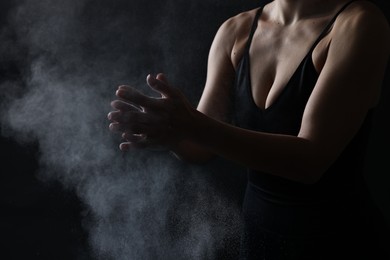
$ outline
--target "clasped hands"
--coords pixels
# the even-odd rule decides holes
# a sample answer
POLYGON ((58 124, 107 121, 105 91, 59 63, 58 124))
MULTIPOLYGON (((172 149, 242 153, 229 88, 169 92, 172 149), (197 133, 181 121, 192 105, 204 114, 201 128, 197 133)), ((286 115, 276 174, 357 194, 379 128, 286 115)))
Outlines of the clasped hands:
POLYGON ((119 146, 122 151, 126 151, 132 148, 169 149, 183 138, 184 134, 184 127, 190 116, 192 107, 182 93, 177 89, 170 86, 163 74, 159 74, 155 77, 148 75, 146 79, 147 84, 154 90, 160 94, 160 97, 151 97, 145 95, 133 87, 124 85, 118 87, 116 93, 117 99, 112 101, 111 105, 114 110, 108 113, 108 118, 111 122, 108 128, 114 132, 119 132, 124 140, 119 146))

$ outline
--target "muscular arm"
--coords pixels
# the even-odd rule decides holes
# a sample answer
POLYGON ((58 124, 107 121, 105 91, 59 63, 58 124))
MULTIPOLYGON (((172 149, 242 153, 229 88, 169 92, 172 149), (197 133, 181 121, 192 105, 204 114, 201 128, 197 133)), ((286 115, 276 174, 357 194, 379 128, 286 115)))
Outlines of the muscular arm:
POLYGON ((228 113, 230 90, 234 81, 234 52, 240 50, 240 41, 245 38, 240 34, 245 30, 236 30, 251 26, 240 27, 247 19, 247 13, 227 21, 219 30, 214 40, 209 56, 207 82, 197 109, 193 108, 179 90, 170 86, 163 75, 159 75, 155 78, 149 74, 147 81, 150 87, 161 94, 161 98, 149 98, 130 86, 120 86, 116 93, 118 100, 113 101, 112 105, 116 110, 109 113, 110 129, 121 132, 125 141, 119 145, 121 149, 161 146, 169 148, 179 157, 186 160, 200 162, 217 155, 258 171, 305 183, 315 183, 341 153, 360 128, 368 111, 377 103, 379 96, 385 69, 389 58, 390 37, 388 22, 376 8, 367 2, 362 1, 343 12, 336 21, 332 30, 326 60, 304 111, 300 130, 298 136, 265 133, 238 128, 225 122, 228 113))
MULTIPOLYGON (((236 40, 236 36, 235 34, 237 25, 233 17, 221 25, 213 41, 209 54, 208 61, 207 78, 204 90, 201 98, 197 107, 198 111, 209 117, 219 121, 226 122, 229 120, 229 112, 230 97, 235 75, 235 70, 231 61, 231 57, 233 46, 236 40)), ((171 150, 179 158, 186 161, 198 163, 202 163, 211 159, 215 156, 215 152, 200 143, 189 140, 184 140, 171 150)))
MULTIPOLYGON (((312 183, 318 180, 324 172, 335 160, 360 128, 368 110, 374 106, 379 96, 382 79, 389 55, 389 48, 390 44, 388 23, 378 11, 370 7, 365 11, 357 8, 344 14, 335 24, 332 33, 332 41, 329 48, 328 56, 317 83, 309 100, 303 116, 302 126, 298 136, 293 136, 263 133, 241 129, 223 122, 219 116, 219 112, 226 109, 225 99, 222 98, 221 107, 214 112, 211 108, 221 96, 227 98, 222 89, 229 89, 227 82, 231 82, 232 66, 227 53, 216 55, 218 62, 210 61, 210 83, 207 85, 198 109, 188 121, 186 132, 187 142, 196 144, 200 151, 206 151, 210 154, 216 154, 239 163, 247 167, 304 183, 312 183)), ((218 43, 224 34, 215 38, 218 43)))

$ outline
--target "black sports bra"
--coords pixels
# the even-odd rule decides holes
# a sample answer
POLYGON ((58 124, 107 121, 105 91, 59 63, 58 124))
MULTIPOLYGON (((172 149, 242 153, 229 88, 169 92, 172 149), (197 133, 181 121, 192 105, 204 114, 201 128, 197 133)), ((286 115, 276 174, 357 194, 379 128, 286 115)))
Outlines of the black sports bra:
MULTIPOLYGON (((271 106, 263 110, 257 107, 252 96, 250 77, 249 50, 253 35, 256 29, 258 20, 263 8, 259 8, 254 20, 243 56, 236 71, 236 79, 234 93, 234 113, 233 120, 236 125, 243 128, 270 133, 297 135, 299 131, 304 109, 319 76, 312 61, 312 52, 320 40, 328 33, 337 17, 348 5, 355 1, 350 1, 341 8, 322 31, 290 79, 282 92, 271 106)), ((313 185, 307 185, 276 176, 248 169, 249 184, 257 187, 260 194, 268 199, 285 203, 309 203, 325 200, 332 196, 341 196, 341 193, 351 192, 352 187, 357 182, 362 182, 361 178, 366 147, 371 126, 372 111, 371 110, 360 130, 346 148, 340 157, 323 176, 320 181, 313 185)))

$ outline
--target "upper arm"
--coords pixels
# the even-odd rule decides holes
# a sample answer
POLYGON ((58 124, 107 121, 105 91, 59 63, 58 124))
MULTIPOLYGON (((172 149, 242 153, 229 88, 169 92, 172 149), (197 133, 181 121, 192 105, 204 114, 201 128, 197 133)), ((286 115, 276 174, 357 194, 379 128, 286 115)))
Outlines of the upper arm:
MULTIPOLYGON (((231 49, 234 44, 234 37, 232 34, 234 24, 231 18, 221 25, 214 38, 209 52, 207 68, 207 77, 205 87, 198 105, 197 110, 209 116, 218 120, 224 121, 227 119, 229 103, 230 90, 234 81, 234 69, 231 63, 230 55, 231 49)), ((188 161, 199 163, 208 161, 216 155, 197 143, 188 140, 184 140, 173 149, 173 153, 179 158, 188 161)))
POLYGON ((235 40, 235 27, 234 20, 231 18, 221 25, 215 36, 209 52, 207 68, 207 77, 205 87, 199 103, 197 109, 203 113, 218 120, 226 121, 227 119, 229 107, 231 91, 235 76, 235 71, 231 59, 231 53, 235 40))
POLYGON ((378 10, 369 5, 366 11, 357 7, 337 20, 332 31, 332 39, 329 47, 327 59, 304 112, 303 119, 299 136, 313 142, 313 158, 321 158, 313 161, 325 169, 334 161, 357 132, 362 124, 367 113, 376 103, 378 99, 389 55, 390 38, 388 23, 378 10))
MULTIPOLYGON (((232 60, 232 53, 233 49, 236 45, 237 39, 237 32, 243 33, 238 30, 242 15, 243 14, 230 18, 223 23, 218 30, 211 45, 208 58, 206 83, 200 100, 196 109, 208 116, 220 121, 227 121, 229 118, 229 111, 231 100, 231 93, 235 78, 235 69, 232 60)), ((197 162, 203 162, 207 161, 215 155, 203 146, 190 141, 184 140, 173 151, 178 157, 188 161, 197 162)))

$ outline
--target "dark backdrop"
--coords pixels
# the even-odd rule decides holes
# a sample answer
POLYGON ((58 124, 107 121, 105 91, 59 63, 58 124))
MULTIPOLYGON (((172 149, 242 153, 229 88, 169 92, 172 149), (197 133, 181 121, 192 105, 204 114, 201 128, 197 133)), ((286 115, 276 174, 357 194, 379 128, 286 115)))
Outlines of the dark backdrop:
MULTIPOLYGON (((41 1, 35 10, 31 4, 21 9, 29 1, 1 1, 0 6, 1 37, 0 58, 1 108, 5 109, 10 100, 21 97, 28 86, 26 73, 31 69, 32 61, 43 55, 49 56, 50 62, 61 62, 57 57, 69 57, 69 53, 61 53, 64 49, 82 56, 82 61, 93 63, 102 58, 109 67, 109 76, 105 76, 107 84, 107 101, 113 97, 108 95, 120 81, 142 82, 145 75, 150 72, 165 71, 174 83, 181 85, 191 102, 196 103, 200 96, 205 77, 208 49, 219 25, 229 17, 239 12, 256 6, 263 1, 225 1, 219 0, 207 1, 110 1, 100 0, 98 1, 81 1, 85 4, 77 10, 77 17, 84 26, 79 33, 75 29, 73 37, 69 37, 70 32, 55 32, 52 40, 49 33, 36 41, 33 35, 48 31, 62 20, 52 20, 52 12, 58 12, 60 19, 62 11, 55 8, 56 1, 41 1), (42 10, 46 3, 49 10, 42 10), (115 70, 125 72, 115 74, 115 70), (82 47, 71 48, 78 44, 82 47), (61 45, 58 49, 53 45, 61 45)), ((93 254, 88 242, 88 233, 83 222, 84 217, 88 214, 74 189, 64 186, 61 180, 52 179, 43 181, 36 176, 40 170, 40 146, 38 140, 33 138, 25 142, 21 142, 10 132, 6 123, 2 123, 1 147, 0 218, 1 254, 10 259, 90 259, 93 254)), ((382 99, 376 115, 370 145, 366 170, 367 178, 374 198, 390 223, 390 172, 387 149, 390 145, 388 117, 389 105, 389 73, 387 73, 382 99)), ((210 183, 218 188, 223 195, 232 197, 239 202, 244 186, 244 179, 236 175, 242 170, 234 165, 215 162, 210 183)), ((235 258, 236 251, 234 242, 225 246, 226 251, 233 251, 228 257, 220 252, 221 258, 235 258)), ((388 10, 386 0, 377 2, 388 16, 388 10)), ((98 68, 98 75, 104 75, 105 69, 98 68)), ((58 5, 66 11, 69 5, 58 5)))

